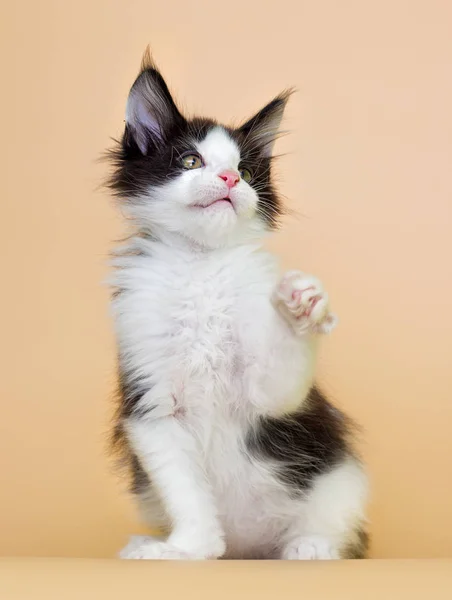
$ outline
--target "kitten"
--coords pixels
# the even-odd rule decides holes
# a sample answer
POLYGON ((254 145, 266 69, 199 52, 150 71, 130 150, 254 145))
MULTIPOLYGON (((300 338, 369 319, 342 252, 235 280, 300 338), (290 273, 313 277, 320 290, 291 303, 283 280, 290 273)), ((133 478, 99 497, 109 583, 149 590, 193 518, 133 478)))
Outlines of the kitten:
POLYGON ((110 183, 135 231, 125 246, 116 253, 113 304, 119 352, 120 401, 113 438, 131 470, 132 490, 145 521, 162 529, 163 538, 137 536, 119 553, 122 558, 149 559, 327 559, 365 556, 367 549, 364 508, 367 492, 366 475, 350 444, 350 421, 328 402, 312 381, 317 337, 332 330, 336 322, 323 287, 316 278, 294 270, 280 278, 276 259, 261 249, 263 237, 277 226, 283 208, 271 180, 272 150, 290 92, 280 94, 239 128, 230 128, 205 118, 186 119, 177 107, 159 71, 146 54, 140 74, 130 90, 124 135, 112 155, 114 170, 110 183))

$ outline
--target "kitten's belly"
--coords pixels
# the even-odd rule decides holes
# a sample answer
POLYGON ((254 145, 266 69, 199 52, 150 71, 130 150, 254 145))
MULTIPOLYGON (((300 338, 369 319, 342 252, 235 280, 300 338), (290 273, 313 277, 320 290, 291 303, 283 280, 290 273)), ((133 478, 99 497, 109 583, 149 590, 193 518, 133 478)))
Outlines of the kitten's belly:
POLYGON ((207 422, 214 416, 210 413, 220 404, 228 404, 241 395, 241 380, 235 377, 236 364, 241 361, 241 348, 228 319, 222 319, 220 315, 202 324, 178 324, 173 328, 172 341, 166 352, 167 359, 159 370, 159 376, 163 379, 169 378, 172 383, 173 393, 180 405, 184 408, 188 419, 191 411, 198 416, 205 415, 207 422))
POLYGON ((235 411, 245 410, 253 386, 248 384, 258 368, 265 370, 265 355, 267 320, 271 314, 268 308, 268 300, 264 295, 253 297, 252 309, 243 310, 243 298, 237 299, 231 292, 223 293, 212 284, 205 283, 195 296, 191 293, 186 299, 182 290, 173 295, 169 306, 160 300, 154 309, 148 305, 145 310, 162 316, 157 325, 153 319, 147 321, 143 318, 147 333, 146 349, 142 357, 149 362, 144 366, 156 381, 171 382, 172 392, 182 406, 189 410, 199 407, 206 412, 207 421, 210 410, 217 405, 233 407, 235 411), (162 334, 155 337, 156 329, 162 334))

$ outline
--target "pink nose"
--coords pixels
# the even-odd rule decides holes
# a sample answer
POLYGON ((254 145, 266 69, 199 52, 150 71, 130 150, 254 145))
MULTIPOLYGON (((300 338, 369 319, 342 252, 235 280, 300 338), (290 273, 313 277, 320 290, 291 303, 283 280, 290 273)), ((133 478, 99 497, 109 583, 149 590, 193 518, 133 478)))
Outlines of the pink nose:
POLYGON ((228 188, 232 188, 239 182, 240 178, 239 174, 237 172, 230 170, 226 170, 219 174, 219 177, 225 182, 228 187, 228 188))

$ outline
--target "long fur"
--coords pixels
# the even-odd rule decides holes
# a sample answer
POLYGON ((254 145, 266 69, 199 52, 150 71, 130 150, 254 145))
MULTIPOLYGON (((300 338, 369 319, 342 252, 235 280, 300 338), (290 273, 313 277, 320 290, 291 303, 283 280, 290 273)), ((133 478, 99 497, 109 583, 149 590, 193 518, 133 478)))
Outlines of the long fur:
POLYGON ((364 557, 368 546, 365 528, 366 475, 352 447, 351 423, 313 384, 317 336, 332 329, 334 321, 325 291, 316 279, 297 272, 281 279, 276 259, 262 250, 262 238, 277 226, 283 207, 272 183, 272 151, 289 93, 279 95, 240 127, 233 129, 206 118, 186 119, 179 111, 163 78, 148 55, 129 97, 124 135, 111 154, 113 169, 109 184, 133 226, 132 237, 115 255, 112 300, 118 344, 119 400, 113 438, 131 472, 131 488, 144 519, 164 532, 164 538, 133 538, 120 555, 126 558, 282 558, 295 559, 364 557), (229 190, 222 173, 237 173, 237 183, 229 190), (200 168, 187 168, 186 156, 198 156, 200 168))

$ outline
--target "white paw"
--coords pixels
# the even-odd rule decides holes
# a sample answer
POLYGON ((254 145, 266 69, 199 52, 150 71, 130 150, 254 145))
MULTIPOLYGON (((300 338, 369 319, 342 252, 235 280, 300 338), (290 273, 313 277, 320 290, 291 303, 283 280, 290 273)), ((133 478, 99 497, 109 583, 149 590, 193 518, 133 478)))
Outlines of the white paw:
POLYGON ((284 318, 290 323, 297 334, 302 334, 307 332, 320 333, 330 333, 337 324, 337 317, 330 311, 328 294, 324 291, 320 281, 313 277, 297 271, 291 271, 284 276, 274 292, 273 302, 284 318))
POLYGON ((215 559, 221 556, 225 551, 225 546, 224 541, 220 538, 213 544, 201 547, 190 543, 179 543, 157 537, 145 536, 132 536, 127 545, 119 552, 119 558, 123 559, 162 560, 194 560, 215 559))
POLYGON ((190 558, 188 554, 178 549, 162 539, 148 536, 132 536, 128 544, 120 551, 119 556, 121 559, 166 560, 186 560, 190 558))
POLYGON ((194 531, 174 530, 168 540, 171 544, 178 548, 182 548, 192 559, 216 559, 222 557, 226 550, 226 546, 223 533, 217 525, 210 528, 204 528, 199 527, 194 531))
POLYGON ((328 539, 320 536, 308 536, 298 538, 289 544, 284 550, 282 554, 282 560, 336 560, 340 558, 338 551, 331 543, 328 539))

